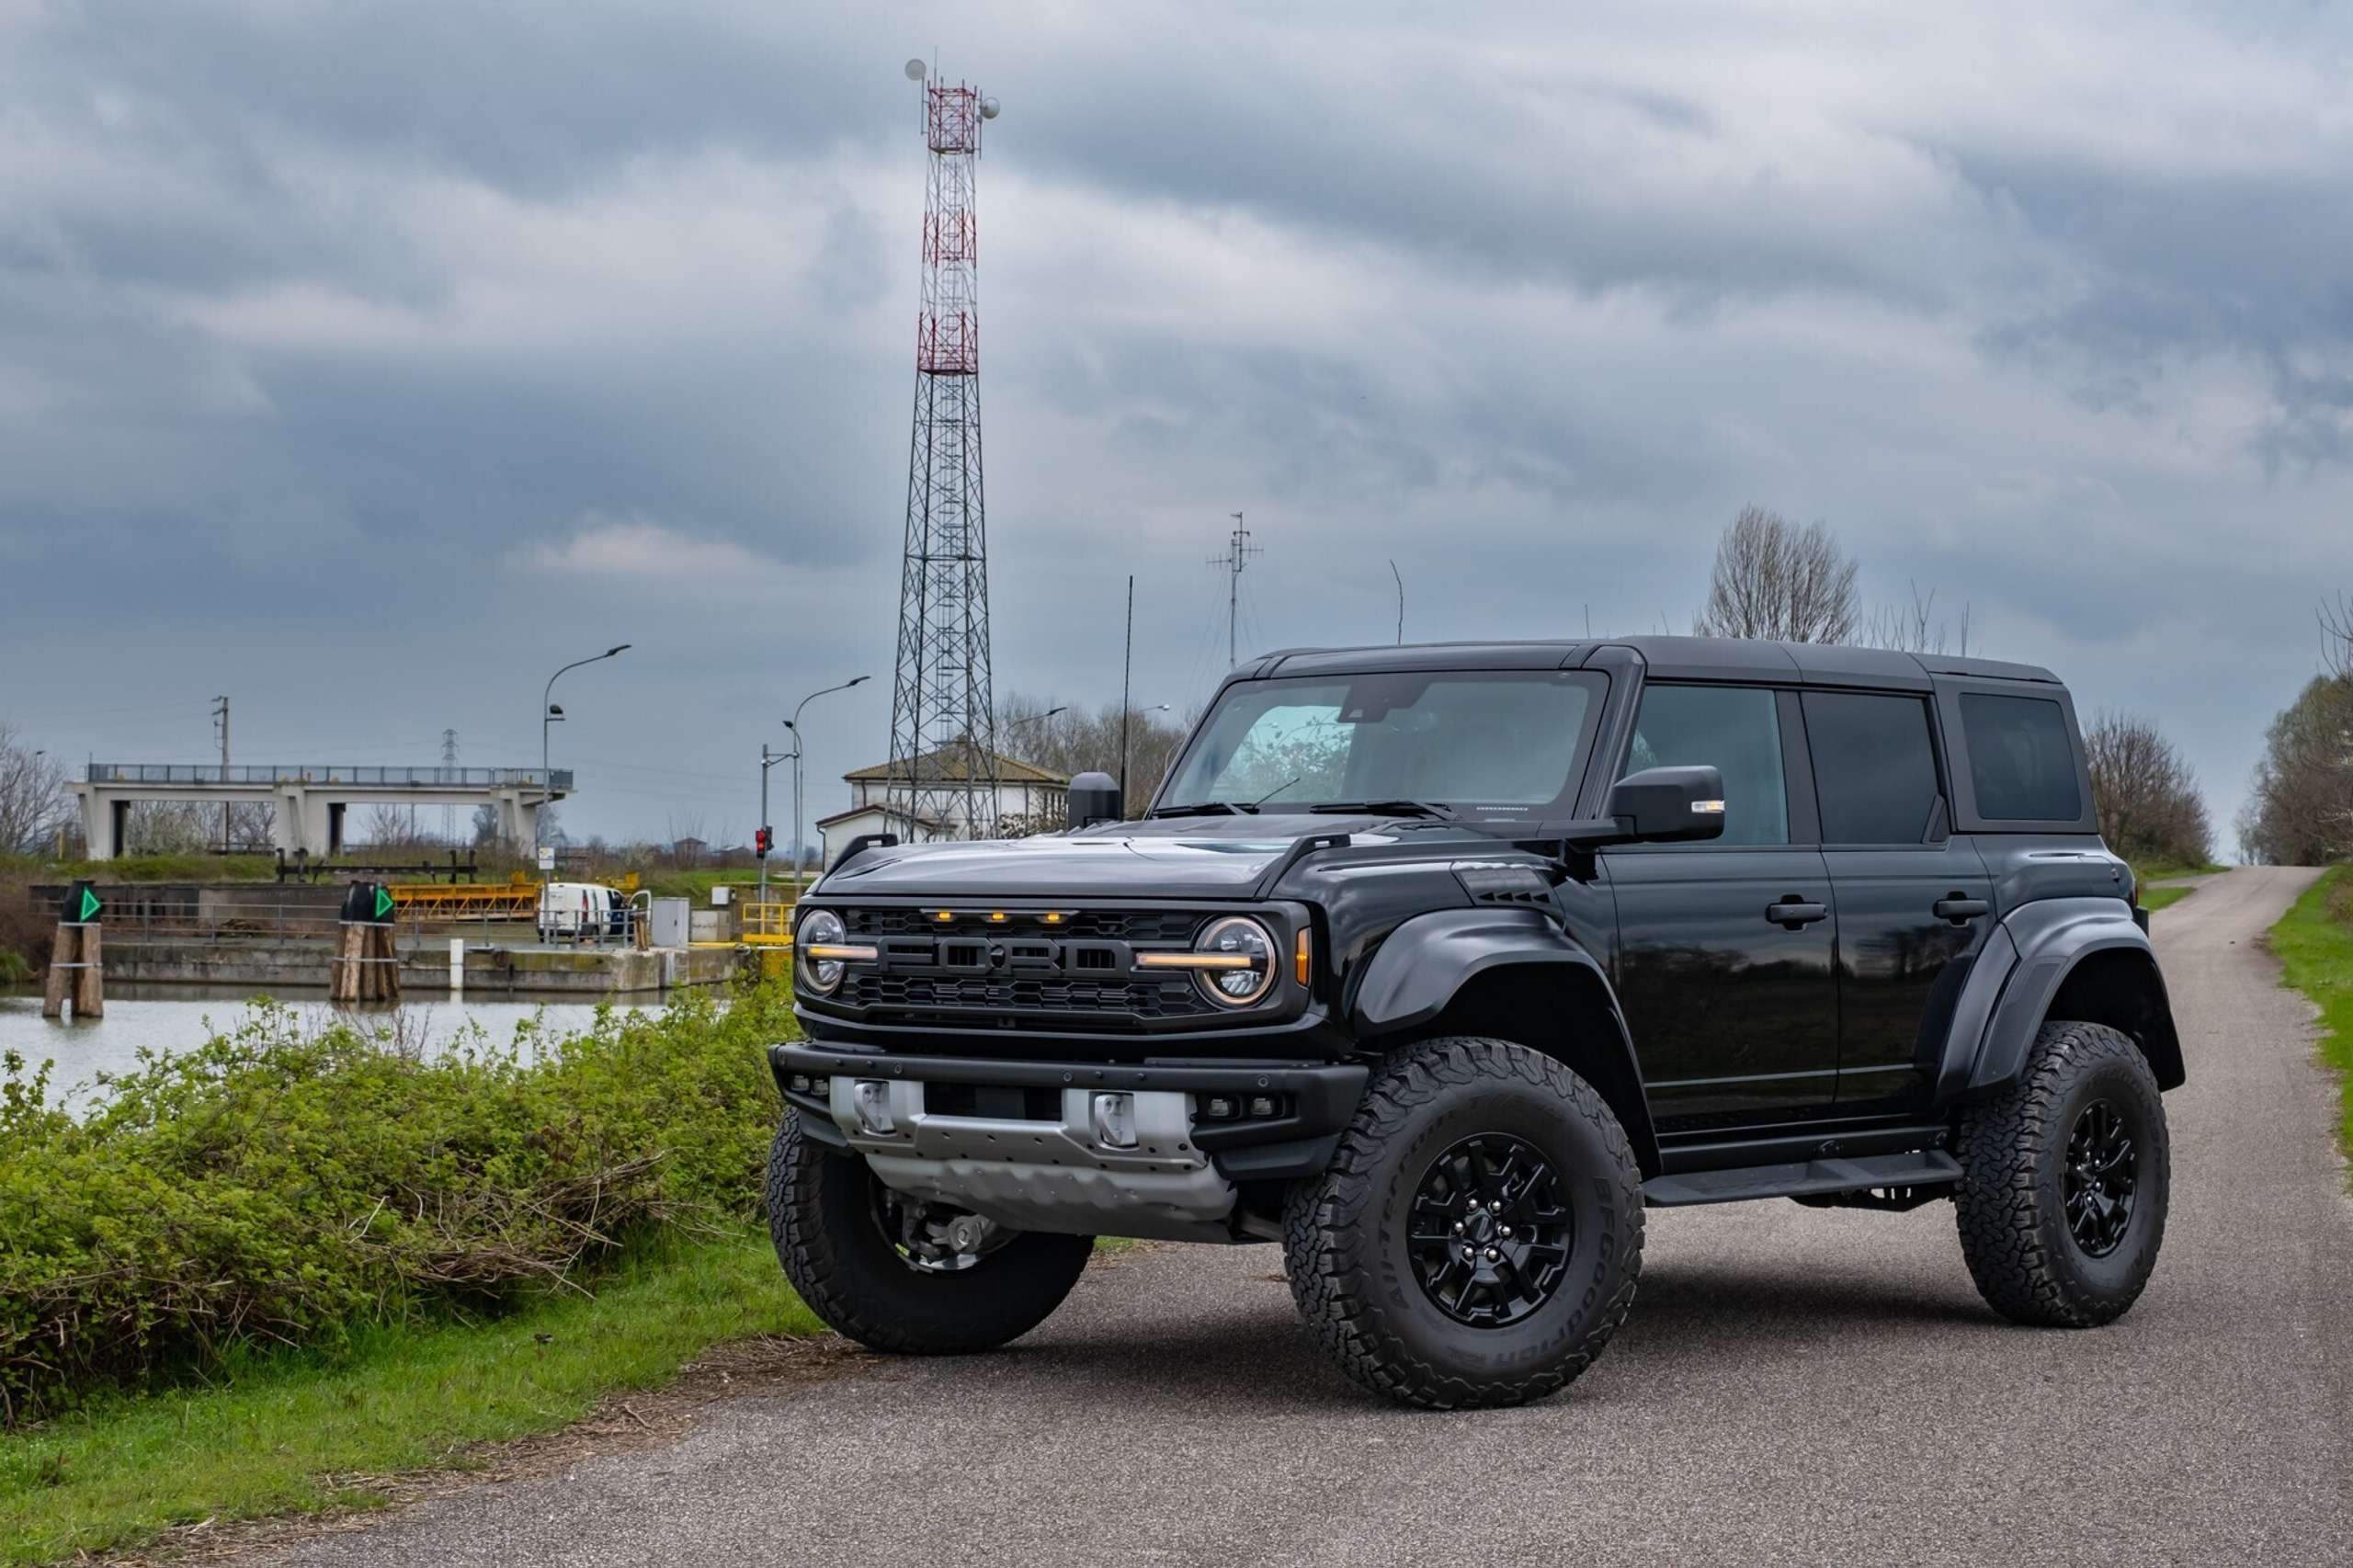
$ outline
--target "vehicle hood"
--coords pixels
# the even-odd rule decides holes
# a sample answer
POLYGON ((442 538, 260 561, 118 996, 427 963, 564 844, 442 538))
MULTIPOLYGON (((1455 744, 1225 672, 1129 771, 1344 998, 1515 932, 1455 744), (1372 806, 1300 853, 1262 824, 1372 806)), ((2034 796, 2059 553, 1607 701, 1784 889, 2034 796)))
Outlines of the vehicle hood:
POLYGON ((1011 839, 902 846, 868 851, 817 883, 813 895, 828 898, 890 897, 1235 897, 1247 895, 1302 836, 1347 833, 1358 843, 1387 843, 1400 824, 1385 818, 1324 815, 1184 818, 1102 825, 1078 833, 1011 839))

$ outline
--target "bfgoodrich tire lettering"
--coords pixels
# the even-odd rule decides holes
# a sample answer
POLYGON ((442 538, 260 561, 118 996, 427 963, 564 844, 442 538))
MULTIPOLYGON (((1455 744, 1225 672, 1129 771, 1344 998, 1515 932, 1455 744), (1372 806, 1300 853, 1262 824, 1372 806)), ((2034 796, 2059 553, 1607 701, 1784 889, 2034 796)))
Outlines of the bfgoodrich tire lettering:
POLYGON ((1296 1185, 1285 1208, 1285 1240, 1290 1289, 1306 1322, 1341 1370, 1359 1385, 1404 1403, 1434 1408, 1512 1405, 1551 1394, 1574 1379, 1600 1354, 1631 1306, 1639 1278, 1643 1226, 1640 1177, 1621 1127, 1594 1088, 1561 1063, 1516 1043, 1456 1037, 1421 1042, 1393 1056, 1374 1079, 1324 1176, 1296 1185), (1556 1172, 1570 1215, 1567 1267, 1559 1284, 1534 1311, 1495 1327, 1467 1324, 1442 1308, 1415 1268, 1406 1225, 1433 1161, 1480 1133, 1516 1141, 1539 1152, 1556 1172))
POLYGON ((1029 1331, 1050 1315, 1074 1287, 1091 1253, 1093 1237, 1021 1233, 967 1267, 949 1272, 912 1267, 884 1233, 875 1216, 874 1176, 861 1159, 821 1146, 801 1134, 798 1110, 788 1111, 772 1146, 766 1185, 770 1233, 788 1279, 805 1302, 834 1329, 874 1349, 903 1354, 958 1354, 995 1348, 1029 1331))
POLYGON ((2018 1080, 2000 1095, 1964 1114, 1958 1153, 1965 1173, 1957 1195, 1958 1225, 1965 1259, 1982 1295, 1997 1312, 2018 1323, 2043 1326, 2088 1327, 2113 1322, 2132 1305, 2146 1286, 2162 1242, 2169 1194, 2169 1142, 2154 1075, 2136 1043, 2114 1028, 2086 1022, 2052 1021, 2042 1026, 2018 1080), (2120 1229, 2085 1225, 2070 1209, 2070 1189, 2081 1190, 2081 1176, 2071 1181, 2071 1142, 2100 1131, 2111 1152, 2118 1125, 2131 1144, 2129 1189, 2110 1181, 2130 1207, 2120 1229))

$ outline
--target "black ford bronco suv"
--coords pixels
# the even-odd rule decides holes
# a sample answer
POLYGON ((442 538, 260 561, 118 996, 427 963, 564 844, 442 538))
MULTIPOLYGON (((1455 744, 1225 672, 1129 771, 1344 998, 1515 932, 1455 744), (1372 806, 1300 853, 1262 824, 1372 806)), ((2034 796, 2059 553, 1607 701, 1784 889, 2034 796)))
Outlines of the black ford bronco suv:
POLYGON ((1899 1210, 1951 1199, 1965 1261, 1991 1307, 2020 1324, 2092 1326, 2125 1312, 2151 1275, 2167 1212, 2169 1145, 2160 1092, 2184 1082, 2183 1058, 2130 869, 2101 844, 2070 695, 2049 672, 2018 665, 1805 644, 1643 639, 1294 651, 1259 657, 1227 678, 1142 819, 1121 822, 1108 778, 1074 780, 1070 833, 1015 841, 855 847, 806 897, 797 923, 797 1012, 806 1038, 770 1053, 788 1108, 767 1176, 772 1233, 790 1282, 829 1324, 878 1349, 937 1354, 994 1347, 1038 1325, 1074 1285, 1095 1234, 1282 1245, 1296 1304, 1340 1369, 1365 1387, 1421 1406, 1509 1405, 1557 1391, 1601 1352, 1635 1297, 1647 1208, 1782 1197, 1817 1207, 1899 1210))

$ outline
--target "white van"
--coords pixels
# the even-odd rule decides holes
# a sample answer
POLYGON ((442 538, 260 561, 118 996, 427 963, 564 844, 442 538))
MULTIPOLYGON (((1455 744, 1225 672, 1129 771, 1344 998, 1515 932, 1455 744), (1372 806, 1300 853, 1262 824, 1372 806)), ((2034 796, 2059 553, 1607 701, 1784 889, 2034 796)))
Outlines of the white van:
POLYGON ((593 940, 604 937, 620 937, 628 935, 628 910, 626 898, 619 890, 598 883, 552 881, 543 886, 538 912, 538 934, 541 942, 593 940))

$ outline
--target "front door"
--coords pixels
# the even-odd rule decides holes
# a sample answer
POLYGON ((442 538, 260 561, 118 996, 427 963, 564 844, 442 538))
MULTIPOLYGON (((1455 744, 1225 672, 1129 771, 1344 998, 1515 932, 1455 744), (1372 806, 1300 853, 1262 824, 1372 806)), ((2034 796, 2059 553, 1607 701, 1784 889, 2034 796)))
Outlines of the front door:
POLYGON ((1926 1104, 1958 994, 1992 925, 1990 875, 1970 838, 1949 836, 1949 807, 1941 786, 1927 700, 1912 696, 1808 691, 1802 702, 1825 856, 1839 915, 1837 968, 1841 1024, 1837 1103, 1843 1112, 1900 1111, 1926 1104))
POLYGON ((1828 869, 1803 811, 1792 812, 1790 767, 1800 749, 1794 696, 1761 687, 1655 684, 1645 687, 1625 774, 1655 766, 1711 765, 1722 774, 1726 800, 1725 834, 1712 843, 1613 847, 1603 856, 1617 902, 1620 934, 1617 987, 1647 1087, 1653 1118, 1662 1132, 1798 1114, 1832 1103, 1837 1065, 1837 1017, 1833 963, 1838 924, 1828 869))

